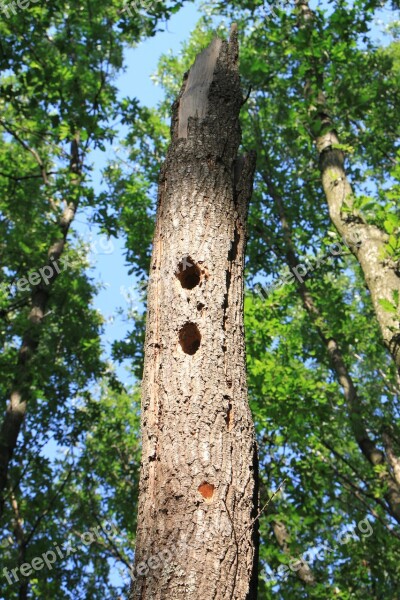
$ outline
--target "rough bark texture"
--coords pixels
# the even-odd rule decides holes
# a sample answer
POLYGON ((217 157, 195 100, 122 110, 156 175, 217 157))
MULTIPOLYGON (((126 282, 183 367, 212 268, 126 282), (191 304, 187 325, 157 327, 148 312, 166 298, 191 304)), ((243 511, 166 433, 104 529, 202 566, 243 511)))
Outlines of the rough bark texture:
MULTIPOLYGON (((32 375, 30 365, 31 360, 37 349, 39 343, 41 328, 50 296, 52 286, 59 273, 55 265, 62 255, 65 247, 68 233, 77 209, 77 202, 69 202, 60 220, 59 225, 62 237, 51 246, 48 252, 48 266, 52 269, 53 275, 49 277, 47 285, 42 282, 33 290, 31 298, 31 307, 28 318, 28 322, 18 354, 15 377, 10 394, 10 400, 0 428, 0 516, 2 515, 4 506, 4 493, 6 489, 9 465, 16 447, 20 430, 26 415, 27 404, 30 393, 32 375)), ((78 138, 71 143, 71 154, 70 171, 73 176, 72 185, 78 185, 80 181, 81 169, 79 154, 78 138)))
POLYGON ((198 56, 175 104, 172 122, 172 141, 160 175, 158 206, 150 277, 142 400, 142 426, 143 444, 137 538, 130 599, 243 599, 256 597, 256 568, 257 462, 255 438, 247 397, 243 316, 243 275, 247 205, 251 195, 255 156, 236 159, 241 136, 238 116, 243 101, 239 81, 237 33, 233 28, 229 43, 216 40, 198 56))
MULTIPOLYGON (((314 103, 311 114, 319 130, 314 137, 318 153, 323 187, 328 205, 331 220, 342 237, 348 240, 357 240, 358 243, 349 246, 361 266, 382 334, 384 343, 390 352, 397 367, 400 372, 400 331, 399 314, 388 311, 382 304, 382 300, 393 303, 393 292, 400 293, 400 278, 397 273, 397 264, 388 257, 385 250, 389 236, 376 226, 367 224, 353 209, 354 193, 347 177, 344 165, 345 156, 342 150, 338 147, 340 142, 327 109, 323 88, 323 74, 315 67, 310 74, 319 88, 316 98, 311 98, 314 103)), ((300 11, 303 27, 310 30, 313 26, 314 14, 310 8, 307 0, 298 0, 297 4, 300 11)), ((311 100, 309 92, 312 88, 307 80, 305 88, 307 100, 311 100)))
POLYGON ((337 229, 344 239, 356 239, 359 243, 349 247, 358 260, 363 271, 366 283, 371 294, 372 303, 381 329, 384 342, 393 357, 398 369, 400 369, 400 340, 399 315, 388 311, 381 303, 386 300, 393 304, 393 292, 400 292, 400 279, 396 272, 396 265, 387 257, 385 249, 388 239, 388 235, 375 226, 364 223, 360 218, 343 211, 345 202, 351 209, 353 193, 345 173, 343 152, 332 146, 340 142, 334 131, 317 137, 317 146, 319 153, 323 187, 328 202, 330 217, 337 229))

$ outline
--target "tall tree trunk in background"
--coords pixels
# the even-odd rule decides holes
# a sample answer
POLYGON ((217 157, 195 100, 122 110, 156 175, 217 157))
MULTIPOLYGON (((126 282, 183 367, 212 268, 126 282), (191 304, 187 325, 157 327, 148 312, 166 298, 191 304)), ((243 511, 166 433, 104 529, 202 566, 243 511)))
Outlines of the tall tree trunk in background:
POLYGON ((255 158, 252 154, 243 159, 236 158, 240 140, 239 111, 243 103, 238 72, 237 30, 234 26, 229 43, 216 39, 197 58, 185 80, 174 109, 172 121, 172 141, 160 175, 158 207, 150 276, 142 401, 142 423, 143 449, 135 562, 132 572, 130 599, 192 599, 202 597, 232 600, 256 598, 257 529, 257 457, 254 431, 247 398, 243 312, 243 276, 247 207, 251 195, 255 158))
MULTIPOLYGON (((385 249, 389 238, 386 232, 376 226, 366 223, 353 208, 354 194, 344 168, 345 158, 344 152, 339 147, 340 141, 328 110, 323 89, 323 66, 314 60, 305 87, 305 96, 310 105, 310 113, 315 125, 313 138, 317 147, 323 187, 328 205, 330 217, 340 235, 351 243, 349 247, 361 266, 385 344, 400 373, 400 335, 399 312, 388 311, 384 303, 397 304, 393 297, 400 294, 400 281, 397 264, 387 256, 385 249)), ((295 0, 300 12, 301 26, 311 35, 316 14, 309 8, 308 0, 295 0)))
MULTIPOLYGON (((31 360, 39 345, 41 329, 50 297, 52 286, 59 274, 60 268, 55 266, 63 255, 69 230, 74 219, 78 204, 78 194, 74 199, 69 201, 59 221, 60 238, 52 244, 48 252, 48 262, 42 269, 46 274, 46 283, 44 279, 33 289, 31 297, 31 308, 29 312, 27 325, 18 354, 14 380, 10 395, 10 400, 0 428, 0 517, 3 513, 4 505, 4 496, 6 489, 9 467, 18 439, 19 434, 26 415, 28 399, 31 393, 32 377, 31 360)), ((79 138, 78 133, 71 143, 71 158, 70 163, 71 185, 76 187, 80 184, 82 173, 82 167, 79 152, 79 138)))
MULTIPOLYGON (((387 504, 388 511, 400 524, 400 482, 396 479, 394 466, 398 460, 392 451, 392 461, 388 460, 390 456, 379 449, 370 434, 364 415, 362 398, 348 368, 340 346, 333 332, 320 311, 306 282, 296 280, 296 286, 304 308, 308 314, 326 350, 335 377, 342 390, 347 408, 351 430, 361 451, 376 473, 377 479, 385 490, 384 494, 387 504)), ((265 170, 262 175, 271 199, 275 204, 282 229, 284 244, 284 253, 287 265, 292 273, 300 267, 300 261, 292 241, 293 237, 292 228, 285 211, 284 202, 270 178, 271 166, 266 158, 265 170)), ((389 433, 386 439, 390 439, 389 433)))

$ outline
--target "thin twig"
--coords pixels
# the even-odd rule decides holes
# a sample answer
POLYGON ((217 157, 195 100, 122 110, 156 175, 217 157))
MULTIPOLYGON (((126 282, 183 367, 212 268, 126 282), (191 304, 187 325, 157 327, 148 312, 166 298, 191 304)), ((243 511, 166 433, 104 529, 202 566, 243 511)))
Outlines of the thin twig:
MULTIPOLYGON (((248 527, 249 528, 251 528, 261 515, 274 498, 279 492, 283 486, 287 478, 284 478, 281 482, 278 487, 268 500, 263 506, 248 527)), ((246 531, 245 531, 239 539, 239 543, 246 532, 246 531)))

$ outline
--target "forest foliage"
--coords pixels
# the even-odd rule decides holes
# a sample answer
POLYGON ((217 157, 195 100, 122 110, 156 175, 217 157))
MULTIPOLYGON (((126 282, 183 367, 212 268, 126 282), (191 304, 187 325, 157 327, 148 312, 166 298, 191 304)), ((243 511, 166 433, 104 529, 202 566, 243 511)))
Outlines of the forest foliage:
MULTIPOLYGON (((400 278, 399 191, 400 26, 395 6, 385 5, 386 35, 376 35, 383 5, 375 0, 334 0, 314 7, 313 29, 301 26, 301 1, 270 4, 258 0, 204 3, 201 19, 178 53, 161 56, 155 78, 165 94, 157 109, 143 106, 134 98, 120 96, 114 80, 124 67, 125 48, 154 35, 183 3, 158 1, 128 13, 121 0, 85 2, 49 0, 1 17, 0 259, 1 377, 2 419, 13 389, 26 396, 27 409, 9 467, 1 510, 0 596, 6 598, 96 598, 126 596, 129 566, 134 553, 140 453, 140 381, 143 363, 144 310, 128 313, 126 338, 114 342, 112 356, 105 355, 102 338, 105 318, 92 306, 97 290, 88 259, 88 245, 75 225, 74 217, 87 219, 106 240, 123 239, 125 258, 144 303, 154 222, 158 174, 168 146, 171 105, 194 58, 216 34, 226 38, 231 21, 239 24, 242 89, 247 98, 242 110, 243 151, 257 150, 257 167, 248 228, 245 317, 249 395, 257 433, 260 467, 260 543, 259 598, 391 599, 398 597, 399 565, 400 479, 399 374, 383 339, 363 273, 351 250, 358 240, 342 239, 332 224, 322 186, 316 139, 325 125, 316 115, 322 85, 327 113, 338 135, 354 197, 342 206, 348 218, 378 227, 385 237, 381 260, 394 265, 400 278), (69 543, 80 548, 52 565, 11 583, 1 574, 69 543), (104 186, 96 185, 90 151, 105 152, 118 139, 129 159, 113 156, 103 171, 104 186), (288 565, 306 555, 313 576, 311 585, 288 565), (59 264, 60 274, 35 278, 51 257, 59 264), (121 381, 113 364, 130 364, 131 386, 121 381), (82 535, 99 526, 102 534, 85 546, 82 535)), ((395 291, 382 307, 397 318, 400 310, 399 294, 395 291)))

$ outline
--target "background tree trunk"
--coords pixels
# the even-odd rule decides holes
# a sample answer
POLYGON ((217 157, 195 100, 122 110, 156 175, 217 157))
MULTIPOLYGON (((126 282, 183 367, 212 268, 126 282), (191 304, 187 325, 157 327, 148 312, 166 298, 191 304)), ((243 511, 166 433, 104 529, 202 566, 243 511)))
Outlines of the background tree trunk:
MULTIPOLYGON (((42 279, 39 285, 35 286, 31 295, 31 308, 29 312, 27 326, 22 338, 22 342, 19 349, 14 379, 6 412, 0 426, 0 518, 3 514, 9 467, 27 411, 27 406, 31 391, 32 379, 31 361, 39 345, 42 324, 45 317, 52 287, 60 272, 59 260, 63 255, 67 241, 67 237, 78 207, 80 193, 76 193, 76 197, 72 200, 68 200, 66 207, 59 221, 59 229, 61 237, 49 247, 47 264, 43 268, 47 275, 46 280, 42 279)), ((80 185, 82 174, 82 166, 79 154, 79 134, 71 142, 70 174, 72 187, 80 185)))
POLYGON ((196 598, 240 599, 256 597, 256 572, 257 458, 255 438, 247 397, 243 316, 243 276, 247 207, 251 192, 256 156, 236 159, 240 138, 239 111, 243 102, 238 71, 237 31, 233 28, 229 43, 216 39, 199 55, 185 80, 173 114, 171 144, 160 175, 158 207, 150 276, 142 401, 143 450, 135 563, 132 572, 131 599, 142 598, 196 598))
MULTIPOLYGON (((400 292, 400 280, 397 263, 387 254, 388 234, 377 226, 365 222, 354 206, 355 194, 345 171, 345 155, 340 146, 340 140, 328 109, 324 89, 324 68, 323 63, 314 62, 304 86, 305 96, 310 105, 309 112, 314 124, 313 137, 318 153, 322 184, 329 210, 329 214, 332 222, 343 239, 349 242, 349 248, 360 264, 382 334, 384 343, 392 357, 400 374, 400 335, 399 310, 388 310, 386 305, 397 305, 400 292)), ((302 28, 311 35, 316 15, 310 8, 307 0, 298 0, 297 5, 300 12, 302 28)))

